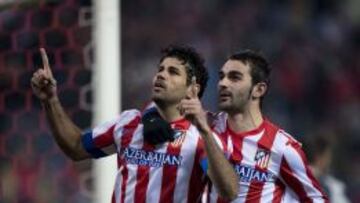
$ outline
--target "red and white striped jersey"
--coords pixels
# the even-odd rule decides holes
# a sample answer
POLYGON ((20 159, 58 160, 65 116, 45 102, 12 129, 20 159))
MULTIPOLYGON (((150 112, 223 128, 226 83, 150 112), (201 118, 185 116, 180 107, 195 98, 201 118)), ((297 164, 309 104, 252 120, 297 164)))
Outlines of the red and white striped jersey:
POLYGON ((154 203, 165 203, 174 202, 179 203, 192 202, 200 202, 203 189, 207 182, 207 178, 201 166, 201 162, 206 159, 203 142, 196 127, 192 125, 189 121, 182 119, 171 123, 172 127, 178 135, 176 140, 170 143, 168 142, 155 147, 144 142, 142 130, 143 126, 141 123, 141 112, 137 110, 129 110, 122 113, 118 118, 98 126, 83 135, 82 142, 87 151, 95 158, 103 157, 116 152, 118 159, 118 169, 112 202, 117 203, 139 203, 143 202, 154 203))
MULTIPOLYGON (((227 125, 227 113, 220 113, 214 121, 213 129, 220 137, 224 143, 230 161, 234 166, 236 172, 239 178, 239 188, 238 197, 233 202, 239 203, 244 202, 274 203, 315 202, 328 202, 327 198, 322 191, 318 182, 312 174, 309 168, 304 154, 301 148, 301 144, 288 134, 276 126, 266 119, 258 128, 251 131, 240 133, 233 132, 227 125)), ((226 202, 217 196, 216 188, 210 186, 210 191, 206 202, 226 202)))

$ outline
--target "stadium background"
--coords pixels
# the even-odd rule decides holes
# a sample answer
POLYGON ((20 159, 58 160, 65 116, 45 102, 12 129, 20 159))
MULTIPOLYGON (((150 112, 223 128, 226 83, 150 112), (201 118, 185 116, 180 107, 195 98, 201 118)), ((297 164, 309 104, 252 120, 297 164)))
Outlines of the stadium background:
MULTIPOLYGON (((144 0, 121 1, 122 67, 122 109, 133 108, 141 108, 150 97, 150 91, 143 91, 148 89, 159 58, 159 49, 171 43, 191 43, 205 55, 211 76, 204 100, 206 107, 211 110, 216 110, 216 89, 217 72, 228 55, 241 48, 250 48, 260 50, 270 59, 273 69, 271 89, 265 104, 265 111, 268 116, 300 140, 320 129, 324 129, 335 136, 337 144, 333 163, 332 172, 347 184, 347 193, 353 202, 360 202, 360 79, 360 6, 357 0, 337 1, 333 0, 293 1, 276 0, 270 1, 240 1, 200 0, 168 1, 162 0, 150 3, 144 0)), ((93 45, 91 36, 92 22, 91 0, 68 0, 10 1, 0 0, 0 193, 0 202, 89 202, 92 198, 92 178, 90 172, 90 162, 73 163, 63 155, 52 139, 40 104, 32 94, 30 86, 31 75, 41 64, 38 47, 43 46, 47 49, 55 76, 58 81, 60 98, 71 118, 82 128, 91 127, 92 81, 93 45)))

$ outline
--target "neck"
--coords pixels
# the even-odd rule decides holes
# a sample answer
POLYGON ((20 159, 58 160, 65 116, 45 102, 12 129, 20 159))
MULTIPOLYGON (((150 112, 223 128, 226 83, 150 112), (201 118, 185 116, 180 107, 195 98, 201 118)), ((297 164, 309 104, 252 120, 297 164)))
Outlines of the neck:
POLYGON ((171 122, 178 120, 184 117, 180 114, 180 113, 177 107, 179 105, 167 105, 157 104, 157 108, 159 113, 166 121, 171 122))
POLYGON ((239 133, 248 131, 253 130, 257 128, 262 124, 263 120, 263 118, 260 109, 256 107, 251 108, 246 108, 244 112, 239 113, 229 113, 228 120, 228 124, 230 128, 231 129, 235 132, 239 133))

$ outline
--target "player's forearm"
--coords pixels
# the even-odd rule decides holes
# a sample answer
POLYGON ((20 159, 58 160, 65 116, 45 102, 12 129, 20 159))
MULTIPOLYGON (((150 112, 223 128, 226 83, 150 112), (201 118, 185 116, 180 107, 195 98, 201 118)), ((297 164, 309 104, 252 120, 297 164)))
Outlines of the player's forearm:
POLYGON ((203 137, 205 144, 205 149, 207 154, 208 160, 208 173, 213 183, 218 191, 220 196, 226 199, 231 200, 235 199, 237 197, 238 189, 238 178, 232 166, 225 157, 223 152, 220 148, 216 142, 214 138, 211 130, 207 130, 203 132, 203 137))
POLYGON ((49 122, 52 133, 57 143, 65 154, 74 160, 83 160, 89 156, 82 146, 81 141, 81 130, 72 122, 63 109, 59 100, 56 96, 55 98, 50 99, 42 102, 43 106, 45 110, 48 122, 49 122))

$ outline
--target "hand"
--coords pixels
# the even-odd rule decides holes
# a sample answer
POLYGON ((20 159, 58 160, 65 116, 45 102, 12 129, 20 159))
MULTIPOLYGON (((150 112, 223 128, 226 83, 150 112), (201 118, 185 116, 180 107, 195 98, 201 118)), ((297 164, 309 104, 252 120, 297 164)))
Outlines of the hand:
POLYGON ((51 70, 46 52, 44 48, 40 48, 41 55, 43 64, 43 67, 39 69, 34 73, 32 78, 31 80, 31 84, 34 94, 42 101, 47 101, 56 98, 57 96, 56 80, 54 78, 51 70))
POLYGON ((183 99, 180 104, 179 108, 181 113, 196 126, 200 132, 206 132, 210 131, 210 128, 207 122, 207 115, 205 111, 203 110, 201 102, 198 97, 198 86, 196 83, 196 79, 197 78, 193 77, 192 82, 189 93, 186 99, 183 99))

